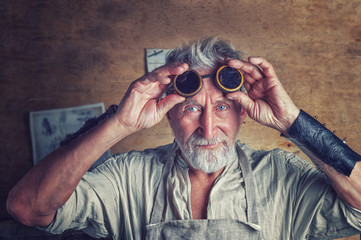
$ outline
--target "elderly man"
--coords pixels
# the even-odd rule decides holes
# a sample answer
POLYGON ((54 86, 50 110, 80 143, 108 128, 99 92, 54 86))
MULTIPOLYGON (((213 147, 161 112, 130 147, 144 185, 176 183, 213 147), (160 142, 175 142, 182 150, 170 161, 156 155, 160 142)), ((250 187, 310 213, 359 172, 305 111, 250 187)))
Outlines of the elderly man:
POLYGON ((262 57, 252 57, 245 61, 241 60, 238 53, 230 43, 218 38, 206 38, 187 45, 181 45, 168 56, 167 64, 133 82, 118 107, 116 112, 99 125, 70 144, 53 152, 27 173, 8 195, 8 212, 25 225, 41 227, 48 232, 59 233, 67 229, 80 229, 92 236, 120 239, 321 239, 352 235, 361 230, 361 197, 360 156, 307 114, 297 108, 285 91, 270 64, 262 57), (266 152, 253 150, 235 139, 246 115, 259 123, 275 129, 298 144, 315 162, 319 170, 293 154, 279 150, 266 152), (166 115, 174 134, 175 142, 168 145, 142 151, 117 154, 89 173, 88 168, 109 148, 131 134, 156 124, 166 115), (237 78, 248 92, 228 90, 227 82, 237 78))

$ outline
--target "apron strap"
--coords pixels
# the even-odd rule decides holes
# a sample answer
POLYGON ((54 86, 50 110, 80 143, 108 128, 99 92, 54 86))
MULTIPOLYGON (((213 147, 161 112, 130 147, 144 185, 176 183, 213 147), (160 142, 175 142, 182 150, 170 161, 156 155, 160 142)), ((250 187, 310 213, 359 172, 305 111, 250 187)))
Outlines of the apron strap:
POLYGON ((251 167, 250 162, 245 154, 238 145, 236 146, 240 165, 242 174, 244 179, 245 185, 246 200, 247 206, 247 216, 248 222, 255 223, 253 224, 259 225, 259 222, 257 208, 256 186, 257 185, 255 185, 253 173, 251 167))
POLYGON ((174 162, 174 161, 177 151, 172 149, 174 152, 171 156, 171 157, 167 159, 164 167, 162 173, 162 177, 158 186, 158 188, 155 197, 155 202, 154 202, 150 217, 150 224, 158 223, 164 221, 163 216, 164 216, 165 206, 166 201, 167 203, 166 189, 166 185, 169 174, 174 162))

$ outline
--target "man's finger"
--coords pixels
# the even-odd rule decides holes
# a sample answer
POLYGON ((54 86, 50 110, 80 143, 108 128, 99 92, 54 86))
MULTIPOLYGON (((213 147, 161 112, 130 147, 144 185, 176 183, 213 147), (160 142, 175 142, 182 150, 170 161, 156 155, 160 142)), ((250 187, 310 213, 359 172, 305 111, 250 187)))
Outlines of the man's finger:
POLYGON ((184 72, 188 69, 188 64, 184 63, 180 63, 174 62, 176 63, 171 63, 160 67, 152 71, 152 73, 156 73, 160 75, 161 76, 168 77, 168 76, 180 74, 184 72))
POLYGON ((249 92, 251 88, 251 84, 250 83, 246 81, 247 82, 244 82, 243 86, 244 86, 247 92, 249 92))
MULTIPOLYGON (((260 80, 264 77, 261 70, 256 66, 249 62, 248 62, 241 60, 231 59, 233 60, 229 60, 227 63, 230 67, 239 69, 244 72, 251 77, 256 80, 260 80)), ((254 82, 250 82, 251 84, 254 82)))
POLYGON ((256 81, 253 77, 248 74, 244 74, 244 79, 246 80, 245 84, 246 83, 252 84, 256 82, 256 81))
POLYGON ((171 80, 168 76, 180 74, 184 72, 188 69, 188 64, 184 63, 172 63, 160 67, 145 75, 142 78, 138 79, 144 83, 144 84, 148 84, 150 82, 158 82, 162 84, 169 84, 171 80))
POLYGON ((272 65, 266 60, 262 57, 250 57, 249 60, 249 62, 258 66, 262 68, 263 70, 264 75, 269 78, 273 78, 276 77, 276 74, 272 65))
POLYGON ((234 101, 238 102, 245 110, 248 113, 253 109, 255 104, 253 100, 246 94, 242 92, 238 91, 236 92, 230 93, 226 95, 227 98, 234 101))

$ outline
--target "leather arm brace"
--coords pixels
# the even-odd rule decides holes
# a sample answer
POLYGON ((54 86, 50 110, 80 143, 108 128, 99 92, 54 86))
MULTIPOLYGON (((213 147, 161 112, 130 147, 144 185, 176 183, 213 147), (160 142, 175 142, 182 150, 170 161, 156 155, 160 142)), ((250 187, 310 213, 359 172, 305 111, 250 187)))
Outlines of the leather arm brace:
POLYGON ((74 133, 67 135, 65 139, 59 144, 62 146, 67 145, 81 135, 86 133, 88 132, 96 126, 97 126, 114 114, 117 110, 118 106, 113 104, 107 110, 107 111, 98 117, 92 118, 86 121, 85 123, 79 130, 74 133))
POLYGON ((340 173, 349 177, 356 163, 361 160, 361 156, 355 152, 349 147, 333 133, 315 119, 302 110, 294 123, 291 127, 288 133, 288 138, 294 143, 313 160, 316 158, 331 166, 340 173))

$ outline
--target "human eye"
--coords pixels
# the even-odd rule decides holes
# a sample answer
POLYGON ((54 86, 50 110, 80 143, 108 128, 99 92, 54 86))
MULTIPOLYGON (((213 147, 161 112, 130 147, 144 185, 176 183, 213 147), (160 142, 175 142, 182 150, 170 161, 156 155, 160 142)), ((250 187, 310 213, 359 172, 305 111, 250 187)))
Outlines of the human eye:
POLYGON ((187 111, 191 112, 195 112, 199 109, 197 107, 193 106, 188 106, 186 109, 187 111))
POLYGON ((218 110, 223 111, 227 109, 227 106, 223 104, 219 105, 217 107, 218 110))

